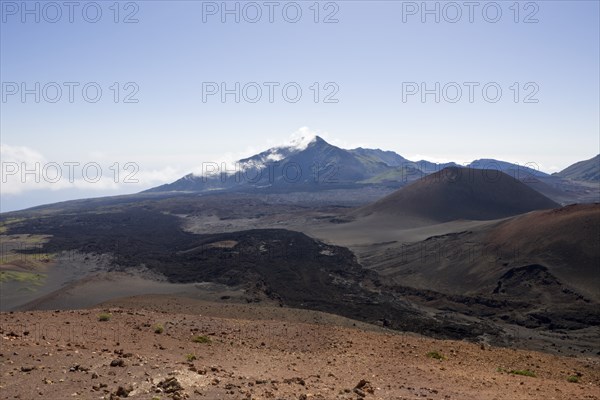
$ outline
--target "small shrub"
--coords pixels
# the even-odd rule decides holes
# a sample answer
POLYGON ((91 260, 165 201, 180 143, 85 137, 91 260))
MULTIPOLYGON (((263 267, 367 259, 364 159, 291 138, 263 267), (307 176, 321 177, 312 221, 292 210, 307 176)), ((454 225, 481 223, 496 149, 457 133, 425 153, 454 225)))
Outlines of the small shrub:
POLYGON ((197 359, 195 355, 190 353, 186 355, 186 360, 189 362, 191 362, 197 359))
POLYGON ((580 380, 579 376, 575 375, 574 375, 567 377, 567 381, 573 383, 579 383, 579 378, 580 380))
POLYGON ((427 356, 428 357, 439 360, 444 360, 445 358, 442 354, 437 351, 431 351, 433 352, 429 352, 426 354, 427 356))
POLYGON ((207 336, 195 336, 192 340, 193 342, 198 343, 210 343, 211 341, 211 339, 207 336))
POLYGON ((105 322, 110 320, 112 316, 110 313, 102 313, 98 315, 98 321, 105 322))
POLYGON ((163 325, 159 324, 154 327, 154 333, 158 334, 162 334, 164 331, 163 325))

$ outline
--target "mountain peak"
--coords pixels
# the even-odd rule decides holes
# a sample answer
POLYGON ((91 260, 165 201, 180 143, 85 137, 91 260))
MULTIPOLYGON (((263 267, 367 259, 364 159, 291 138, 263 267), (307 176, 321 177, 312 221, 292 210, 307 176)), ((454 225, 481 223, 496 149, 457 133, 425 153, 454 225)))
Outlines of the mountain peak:
POLYGON ((588 160, 580 161, 566 168, 555 175, 562 178, 566 178, 578 181, 600 182, 600 153, 594 157, 588 160))
POLYGON ((285 149, 293 151, 301 151, 306 149, 309 145, 318 140, 322 140, 320 137, 312 133, 301 132, 301 133, 292 136, 289 141, 285 144, 274 147, 277 149, 285 149))

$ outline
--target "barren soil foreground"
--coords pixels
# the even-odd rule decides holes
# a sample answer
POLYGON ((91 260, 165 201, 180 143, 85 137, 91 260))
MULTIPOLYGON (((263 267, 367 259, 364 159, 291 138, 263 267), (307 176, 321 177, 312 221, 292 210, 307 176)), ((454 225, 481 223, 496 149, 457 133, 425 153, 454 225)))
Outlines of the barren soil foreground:
POLYGON ((109 302, 87 310, 0 313, 2 343, 0 355, 1 377, 0 393, 3 399, 104 399, 127 398, 152 399, 433 399, 546 399, 600 399, 600 361, 598 357, 565 357, 530 351, 491 347, 460 341, 432 339, 391 331, 321 312, 255 305, 213 303, 171 296, 142 296, 109 302))

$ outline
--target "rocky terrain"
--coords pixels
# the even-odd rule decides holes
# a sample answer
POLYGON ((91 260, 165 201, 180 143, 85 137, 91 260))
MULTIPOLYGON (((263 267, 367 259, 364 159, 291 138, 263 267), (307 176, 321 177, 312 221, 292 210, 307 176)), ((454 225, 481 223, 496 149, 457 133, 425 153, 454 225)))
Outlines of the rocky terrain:
POLYGON ((490 181, 483 170, 451 168, 431 174, 388 195, 385 189, 363 192, 359 197, 346 197, 353 190, 337 186, 334 190, 286 193, 151 193, 57 204, 1 215, 0 310, 2 398, 133 398, 416 399, 598 399, 600 328, 598 277, 600 205, 584 204, 563 207, 503 172, 494 171, 496 181, 490 181))
POLYGON ((129 298, 85 310, 1 313, 0 391, 4 399, 107 399, 128 398, 151 399, 372 399, 511 399, 600 399, 600 365, 598 357, 567 357, 447 340, 435 340, 358 323, 328 314, 267 306, 199 302, 189 299, 168 296, 129 298))

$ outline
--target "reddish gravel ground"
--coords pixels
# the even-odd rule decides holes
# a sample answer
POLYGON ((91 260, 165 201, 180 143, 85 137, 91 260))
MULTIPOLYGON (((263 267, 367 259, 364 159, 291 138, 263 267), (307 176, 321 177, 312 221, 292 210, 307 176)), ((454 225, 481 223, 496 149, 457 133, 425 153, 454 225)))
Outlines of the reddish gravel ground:
POLYGON ((0 399, 110 399, 123 398, 156 399, 475 399, 545 399, 600 399, 600 358, 571 358, 529 351, 487 347, 459 341, 441 341, 387 331, 326 314, 253 305, 226 305, 163 297, 148 297, 122 301, 89 310, 1 313, 0 399), (516 371, 530 371, 534 376, 518 375, 516 371), (98 320, 105 314, 106 321, 98 320))

